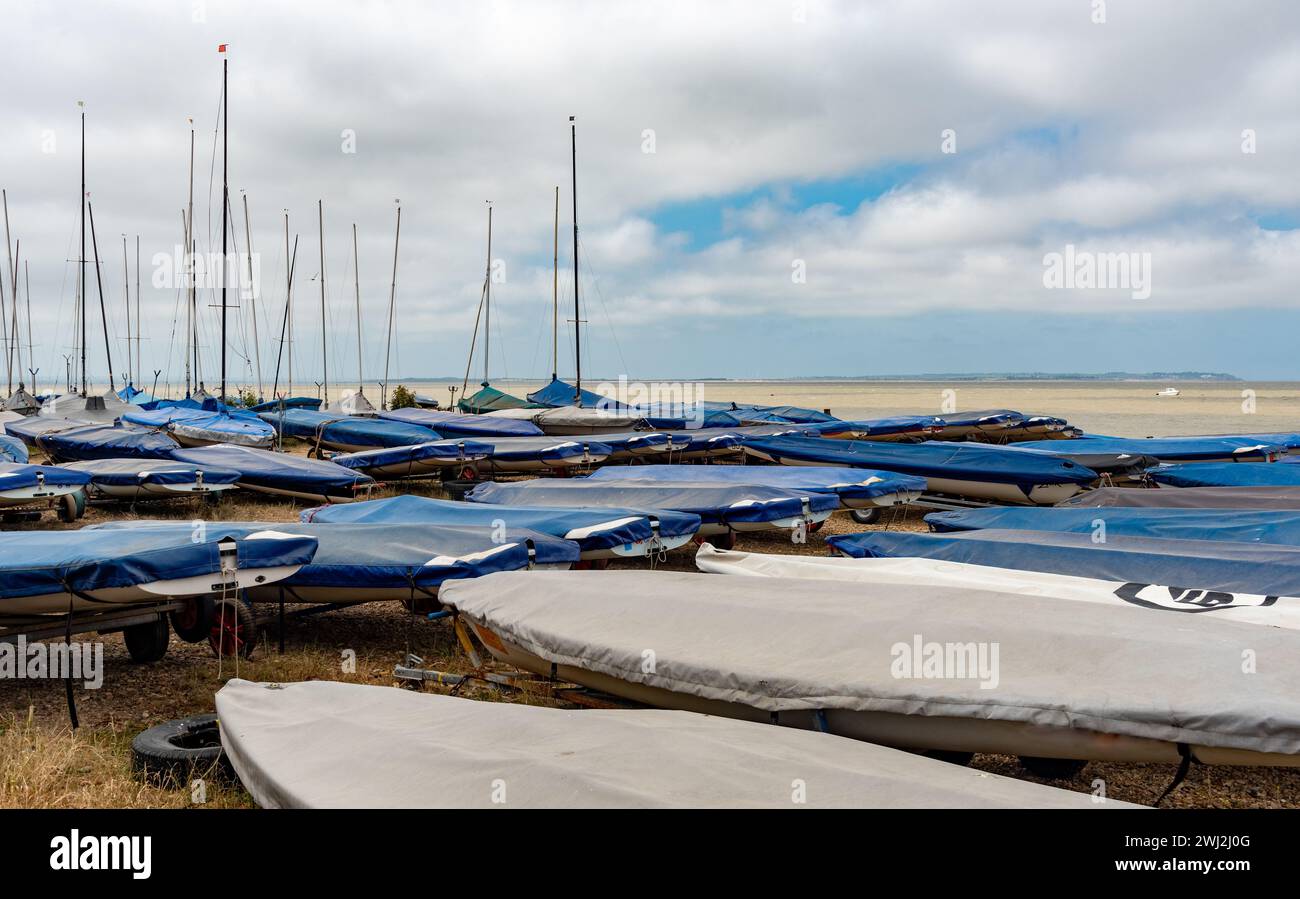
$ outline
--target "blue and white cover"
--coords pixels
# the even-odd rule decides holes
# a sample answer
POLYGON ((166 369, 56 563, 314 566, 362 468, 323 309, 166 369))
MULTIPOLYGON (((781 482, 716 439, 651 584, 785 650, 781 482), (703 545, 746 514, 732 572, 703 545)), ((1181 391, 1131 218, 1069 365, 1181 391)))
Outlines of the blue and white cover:
POLYGON ((462 414, 430 409, 414 408, 378 412, 378 418, 421 426, 434 430, 446 438, 476 438, 480 437, 541 436, 544 432, 531 421, 490 416, 462 414))
POLYGON ((239 484, 247 488, 331 501, 351 501, 359 491, 374 484, 373 479, 362 473, 328 461, 248 447, 225 445, 174 449, 171 458, 201 466, 231 469, 239 472, 239 484))
POLYGON ((705 483, 770 485, 792 490, 824 492, 837 495, 846 506, 853 507, 885 497, 899 495, 911 500, 923 493, 927 485, 924 478, 890 472, 856 468, 842 468, 814 466, 738 465, 638 465, 634 466, 602 468, 581 480, 660 483, 665 484, 705 483))
POLYGON ((97 425, 46 431, 35 436, 33 443, 50 458, 59 462, 125 458, 148 459, 166 459, 180 445, 168 435, 151 430, 97 425))
POLYGON ((1020 442, 1015 445, 1021 448, 1040 449, 1059 454, 1078 452, 1123 453, 1151 456, 1165 462, 1185 462, 1247 460, 1253 461, 1287 453, 1286 445, 1242 436, 1145 438, 1122 438, 1086 434, 1081 437, 1068 440, 1048 440, 1020 442))
POLYGON ((90 476, 67 467, 52 465, 39 465, 20 463, 0 462, 0 493, 5 491, 35 487, 40 485, 82 487, 90 482, 90 476))
POLYGON ((945 532, 993 529, 1064 532, 1097 535, 1097 540, 1107 540, 1116 535, 1189 540, 1208 540, 1255 543, 1272 543, 1300 546, 1300 512, 1265 510, 1126 508, 1087 509, 1053 508, 1016 508, 1004 507, 930 513, 924 519, 935 532, 945 532))
POLYGON ((441 464, 448 467, 488 459, 492 454, 493 447, 489 444, 466 440, 441 440, 419 444, 332 455, 330 461, 348 468, 368 473, 394 466, 408 465, 423 467, 441 464))
POLYGON ((318 439, 325 443, 379 448, 403 446, 442 440, 442 435, 428 428, 419 425, 364 416, 349 416, 298 408, 258 413, 259 417, 286 437, 294 437, 314 442, 318 439))
POLYGON ((104 459, 70 463, 65 466, 68 470, 84 473, 92 484, 119 487, 131 487, 149 484, 161 485, 193 483, 201 472, 206 485, 233 485, 240 479, 240 473, 234 469, 199 465, 176 460, 118 459, 104 459))

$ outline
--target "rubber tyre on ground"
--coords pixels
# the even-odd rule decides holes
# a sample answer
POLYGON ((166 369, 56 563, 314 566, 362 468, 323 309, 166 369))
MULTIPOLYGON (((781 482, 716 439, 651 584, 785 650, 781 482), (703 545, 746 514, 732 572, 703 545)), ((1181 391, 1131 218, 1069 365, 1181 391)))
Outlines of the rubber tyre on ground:
POLYGON ((1087 760, 1064 759, 1039 757, 1020 756, 1018 760, 1023 769, 1033 775, 1047 779, 1060 780, 1068 780, 1078 775, 1088 764, 1087 760))
POLYGON ((208 635, 208 642, 214 654, 219 656, 232 657, 238 652, 241 658, 250 658, 257 643, 256 622, 252 612, 244 603, 233 599, 220 599, 214 601, 213 615, 208 635))
POLYGON ((57 509, 58 518, 65 523, 72 523, 82 518, 85 514, 86 502, 86 493, 80 490, 74 493, 67 494, 60 499, 57 509))
POLYGON ((207 771, 224 761, 216 714, 207 714, 166 722, 141 732, 132 741, 133 764, 136 770, 157 778, 171 777, 186 782, 194 774, 207 771))
POLYGON ((464 501, 467 493, 474 489, 480 482, 471 480, 461 479, 454 479, 441 482, 443 489, 451 500, 458 501, 464 501))
POLYGON ((865 509, 854 509, 850 511, 850 515, 853 521, 859 524, 873 524, 879 521, 881 511, 879 507, 865 509))
POLYGON ((154 621, 128 626, 122 630, 123 638, 130 657, 137 663, 150 663, 158 661, 164 657, 167 651, 170 633, 166 617, 160 614, 154 621))
POLYGON ((188 643, 197 643, 207 639, 211 631, 214 618, 214 601, 210 595, 185 599, 183 608, 169 613, 171 627, 178 637, 188 643))

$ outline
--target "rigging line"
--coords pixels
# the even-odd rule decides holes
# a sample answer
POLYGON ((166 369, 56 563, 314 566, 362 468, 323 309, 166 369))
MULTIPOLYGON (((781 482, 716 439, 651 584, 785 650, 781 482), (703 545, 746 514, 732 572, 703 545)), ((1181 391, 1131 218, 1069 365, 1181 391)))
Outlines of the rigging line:
POLYGON ((591 280, 599 300, 612 338, 618 353, 623 372, 630 377, 630 372, 622 352, 620 343, 602 293, 600 289, 599 279, 591 260, 591 253, 585 250, 580 241, 579 245, 587 259, 587 269, 592 272, 591 280))

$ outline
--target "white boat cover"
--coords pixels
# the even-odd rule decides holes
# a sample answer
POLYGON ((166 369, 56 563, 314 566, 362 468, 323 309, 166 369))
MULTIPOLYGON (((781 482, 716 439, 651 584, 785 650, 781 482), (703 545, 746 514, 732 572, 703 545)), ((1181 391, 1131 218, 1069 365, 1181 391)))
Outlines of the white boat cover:
POLYGON ((920 584, 909 587, 906 602, 895 585, 823 581, 811 590, 806 579, 705 578, 690 572, 507 572, 443 586, 440 601, 543 660, 661 689, 771 711, 835 709, 1006 722, 1067 731, 1086 731, 1245 751, 1300 754, 1300 633, 1186 614, 1176 628, 1144 610, 920 584), (917 657, 929 656, 928 646, 998 649, 994 683, 976 676, 899 676, 897 654, 919 643, 917 657), (1243 652, 1260 661, 1253 673, 1243 673, 1243 652))
POLYGON ((223 746, 246 789, 262 807, 477 808, 816 807, 867 808, 1136 808, 1118 801, 1094 802, 1092 796, 993 775, 921 756, 832 735, 678 711, 650 710, 567 710, 418 693, 393 688, 319 681, 269 685, 234 679, 215 695, 223 746))
MULTIPOLYGON (((805 578, 891 585, 906 588, 919 584, 942 587, 994 590, 1007 594, 1099 603, 1114 606, 1130 606, 1180 614, 1214 612, 1208 618, 1300 630, 1300 598, 1267 596, 1201 589, 1192 585, 1178 586, 1112 581, 1052 573, 1017 570, 920 557, 864 558, 773 554, 720 550, 705 542, 696 553, 696 564, 705 573, 767 577, 805 578)), ((1166 616, 1166 625, 1180 625, 1181 618, 1166 616)))

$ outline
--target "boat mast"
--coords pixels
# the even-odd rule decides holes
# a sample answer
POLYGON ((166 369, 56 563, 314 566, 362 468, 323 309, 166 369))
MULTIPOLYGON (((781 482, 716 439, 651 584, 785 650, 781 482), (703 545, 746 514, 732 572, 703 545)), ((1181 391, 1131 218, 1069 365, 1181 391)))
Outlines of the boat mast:
MULTIPOLYGON (((9 270, 7 279, 10 283, 10 295, 13 302, 13 318, 15 323, 14 330, 16 330, 17 308, 17 282, 13 246, 10 236, 9 221, 7 206, 7 190, 0 192, 2 197, 9 270)), ((5 319, 4 334, 8 375, 8 395, 13 394, 13 378, 14 348, 11 342, 11 330, 9 326, 9 319, 4 312, 3 304, 0 302, 0 318, 5 319)), ((12 340, 17 341, 16 333, 12 335, 12 340)))
POLYGON ((329 403, 329 392, 326 330, 327 326, 325 280, 325 267, 323 245, 323 200, 318 200, 319 243, 320 251, 320 281, 322 354, 323 376, 323 388, 322 401, 326 407, 329 403))
POLYGON ((291 297, 292 275, 292 267, 293 261, 290 256, 288 211, 284 209, 285 229, 286 292, 285 310, 283 317, 279 344, 277 349, 276 368, 273 382, 272 399, 279 397, 278 386, 282 360, 285 350, 286 330, 288 326, 291 297))
POLYGON ((264 387, 260 363, 260 347, 257 323, 257 306, 254 291, 254 281, 253 277, 250 220, 246 192, 242 192, 245 222, 247 264, 248 272, 248 296, 252 317, 255 366, 258 393, 257 398, 260 403, 264 397, 264 387))
POLYGON ((387 334, 383 389, 381 399, 381 408, 386 408, 386 399, 389 377, 392 342, 392 330, 395 311, 395 284, 398 254, 398 246, 400 238, 400 216, 401 208, 399 199, 396 212, 396 226, 392 274, 392 280, 390 284, 390 299, 387 334))
POLYGON ((86 290, 85 267, 86 263, 85 250, 86 200, 85 179, 85 122, 84 101, 78 101, 78 105, 81 109, 81 189, 80 193, 81 213, 80 237, 79 274, 80 347, 81 396, 86 397, 88 393, 86 370, 86 317, 85 298, 86 290))
POLYGON ((227 399, 227 291, 228 269, 227 243, 228 189, 228 58, 224 56, 226 44, 219 47, 223 57, 222 110, 223 171, 222 210, 221 299, 221 376, 219 401, 225 403, 227 399))
POLYGON ((492 241, 492 208, 491 201, 486 201, 488 206, 488 225, 487 258, 485 281, 485 296, 484 341, 484 353, 483 357, 484 377, 482 385, 486 387, 490 384, 489 373, 490 338, 491 286, 491 271, 492 257, 491 253, 492 241))
POLYGON ((558 241, 559 187, 558 184, 555 188, 555 200, 553 242, 553 328, 552 381, 558 380, 558 241))
MULTIPOLYGON (((29 356, 29 364, 34 364, 34 343, 32 337, 32 329, 30 305, 30 278, 28 262, 24 259, 25 290, 27 329, 29 356)), ((39 369, 33 367, 30 371, 33 378, 31 383, 33 391, 37 393, 36 376, 39 369)))
POLYGON ((359 257, 357 239, 357 228, 354 222, 352 226, 354 247, 354 285, 356 310, 357 352, 358 394, 363 394, 361 319, 361 308, 359 292, 359 257))
POLYGON ((132 369, 133 359, 131 349, 132 330, 131 325, 131 308, 128 255, 127 236, 123 233, 124 289, 126 310, 127 352, 127 364, 124 377, 128 387, 133 384, 132 375, 132 369))
POLYGON ((193 246, 193 177, 195 134, 192 117, 189 119, 191 130, 190 162, 189 167, 189 195, 187 212, 183 214, 187 279, 186 292, 186 331, 184 352, 185 356, 185 398, 191 397, 192 377, 192 353, 196 354, 196 350, 192 350, 195 303, 195 280, 193 246))
POLYGON ((581 406, 581 326, 579 290, 578 220, 577 215, 576 182, 576 125, 574 116, 570 116, 571 130, 573 218, 573 245, 574 291, 575 383, 574 404, 581 406))
POLYGON ((140 294, 140 237, 137 233, 136 240, 136 339, 136 358, 135 371, 137 376, 141 376, 142 354, 142 349, 141 345, 142 337, 141 301, 140 294))
POLYGON ((93 216, 93 204, 88 204, 90 226, 98 293, 100 303, 107 364, 111 392, 116 392, 114 372, 111 357, 111 348, 107 323, 106 305, 104 300, 100 259, 97 249, 97 241, 93 216))

